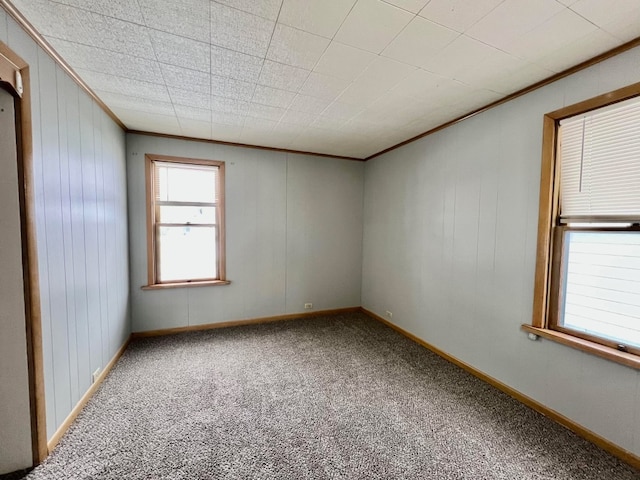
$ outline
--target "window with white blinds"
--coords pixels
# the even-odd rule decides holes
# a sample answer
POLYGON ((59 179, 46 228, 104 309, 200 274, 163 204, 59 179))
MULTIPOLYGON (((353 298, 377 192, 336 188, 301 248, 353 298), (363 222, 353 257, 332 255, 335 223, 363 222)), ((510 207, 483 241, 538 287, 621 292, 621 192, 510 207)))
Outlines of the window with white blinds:
POLYGON ((560 208, 560 223, 568 223, 572 220, 589 219, 596 217, 602 217, 616 221, 637 221, 640 217, 640 96, 619 103, 571 117, 560 121, 558 154, 560 159, 561 177, 560 208))
POLYGON ((554 228, 558 241, 554 242, 554 256, 561 260, 551 269, 557 297, 555 310, 551 312, 550 328, 609 345, 619 350, 640 352, 640 96, 562 119, 559 123, 557 153, 559 159, 560 189, 558 212, 554 228))

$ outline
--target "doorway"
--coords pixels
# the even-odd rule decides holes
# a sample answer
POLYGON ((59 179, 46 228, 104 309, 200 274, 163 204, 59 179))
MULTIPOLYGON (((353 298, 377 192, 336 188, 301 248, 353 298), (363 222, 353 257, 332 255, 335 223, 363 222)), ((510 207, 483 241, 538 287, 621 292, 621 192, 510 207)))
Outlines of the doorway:
POLYGON ((47 456, 40 326, 40 313, 32 188, 31 158, 31 126, 28 65, 0 41, 0 272, 0 386, 0 474, 31 467, 43 460, 47 456))

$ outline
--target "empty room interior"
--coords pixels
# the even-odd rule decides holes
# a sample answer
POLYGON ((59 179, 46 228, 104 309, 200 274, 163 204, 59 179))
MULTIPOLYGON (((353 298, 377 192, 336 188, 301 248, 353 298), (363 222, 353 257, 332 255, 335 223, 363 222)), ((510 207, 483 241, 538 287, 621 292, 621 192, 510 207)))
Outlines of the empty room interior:
POLYGON ((466 479, 640 479, 640 0, 0 0, 0 269, 0 479, 401 478, 466 479))

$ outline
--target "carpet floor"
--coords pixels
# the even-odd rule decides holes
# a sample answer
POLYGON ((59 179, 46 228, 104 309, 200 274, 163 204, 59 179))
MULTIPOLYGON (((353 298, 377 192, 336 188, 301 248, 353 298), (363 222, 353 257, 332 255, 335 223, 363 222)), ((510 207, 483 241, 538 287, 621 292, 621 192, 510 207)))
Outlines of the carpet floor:
POLYGON ((134 341, 47 460, 24 478, 29 480, 64 479, 391 479, 576 479, 587 480, 640 479, 640 473, 607 453, 369 317, 356 313, 181 334, 134 341))

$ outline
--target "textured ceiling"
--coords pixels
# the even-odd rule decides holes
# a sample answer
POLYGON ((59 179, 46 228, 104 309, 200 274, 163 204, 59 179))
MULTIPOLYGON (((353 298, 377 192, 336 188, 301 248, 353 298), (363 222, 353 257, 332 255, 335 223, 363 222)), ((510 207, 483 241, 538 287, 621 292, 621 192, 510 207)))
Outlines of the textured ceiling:
POLYGON ((130 129, 330 154, 364 158, 478 108, 640 36, 640 0, 168 0, 13 0, 14 4, 80 76, 130 129))

